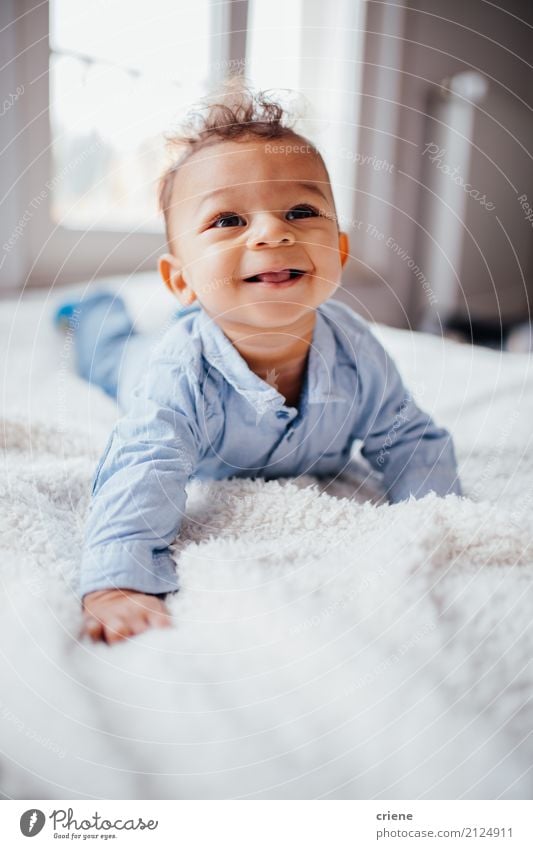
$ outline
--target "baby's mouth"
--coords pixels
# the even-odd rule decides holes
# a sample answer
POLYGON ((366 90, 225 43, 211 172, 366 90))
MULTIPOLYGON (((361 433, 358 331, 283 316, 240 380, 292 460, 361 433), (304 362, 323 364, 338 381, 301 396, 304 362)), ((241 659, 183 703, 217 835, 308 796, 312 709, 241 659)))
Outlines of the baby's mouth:
POLYGON ((251 283, 260 283, 260 282, 276 284, 277 283, 284 283, 290 280, 295 280, 303 276, 306 272, 299 269, 284 269, 280 271, 273 271, 265 272, 245 278, 244 277, 244 282, 251 283))

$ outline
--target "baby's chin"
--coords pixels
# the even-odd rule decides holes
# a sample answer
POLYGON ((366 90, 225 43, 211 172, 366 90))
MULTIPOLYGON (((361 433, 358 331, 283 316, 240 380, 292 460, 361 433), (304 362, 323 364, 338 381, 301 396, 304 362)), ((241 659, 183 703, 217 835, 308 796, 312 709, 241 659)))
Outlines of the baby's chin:
POLYGON ((314 314, 318 305, 314 304, 286 301, 288 300, 278 301, 272 299, 262 302, 255 302, 228 312, 223 318, 224 321, 264 330, 269 329, 289 327, 303 320, 308 319, 314 314))

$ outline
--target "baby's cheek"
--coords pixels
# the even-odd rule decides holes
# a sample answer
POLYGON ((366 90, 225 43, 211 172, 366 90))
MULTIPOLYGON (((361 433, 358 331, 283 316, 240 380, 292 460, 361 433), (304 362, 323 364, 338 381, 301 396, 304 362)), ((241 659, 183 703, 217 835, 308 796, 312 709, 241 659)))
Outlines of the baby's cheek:
POLYGON ((211 272, 205 274, 201 281, 196 285, 196 290, 199 297, 204 299, 213 303, 222 303, 231 298, 234 282, 231 276, 211 272))

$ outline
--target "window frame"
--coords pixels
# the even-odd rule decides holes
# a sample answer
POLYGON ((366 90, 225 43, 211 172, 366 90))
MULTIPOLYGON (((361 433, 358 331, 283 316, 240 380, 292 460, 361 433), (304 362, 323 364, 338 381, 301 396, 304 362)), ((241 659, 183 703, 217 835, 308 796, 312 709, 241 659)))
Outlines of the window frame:
MULTIPOLYGON (((1 71, 7 93, 19 84, 25 87, 16 109, 11 108, 6 125, 9 137, 4 149, 4 163, 8 165, 0 182, 1 196, 6 196, 4 211, 8 216, 7 238, 24 216, 27 221, 15 247, 3 257, 2 287, 6 290, 61 285, 116 274, 126 274, 155 269, 158 255, 166 249, 164 234, 134 229, 77 228, 54 223, 51 213, 51 189, 46 187, 53 179, 52 134, 49 116, 49 74, 51 50, 49 39, 49 0, 6 0, 0 20, 4 26, 0 36, 9 60, 1 71)), ((212 82, 236 71, 245 43, 247 12, 247 0, 231 0, 225 3, 213 0, 209 38, 213 44, 212 82)))

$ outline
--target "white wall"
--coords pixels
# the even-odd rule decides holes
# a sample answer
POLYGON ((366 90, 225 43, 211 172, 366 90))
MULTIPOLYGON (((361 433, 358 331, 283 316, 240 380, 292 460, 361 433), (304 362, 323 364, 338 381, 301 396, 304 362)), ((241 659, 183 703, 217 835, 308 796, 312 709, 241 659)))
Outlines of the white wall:
MULTIPOLYGON (((532 73, 523 60, 531 62, 532 30, 519 18, 531 20, 533 7, 528 0, 508 0, 504 10, 478 0, 410 0, 405 9, 399 4, 368 4, 367 29, 382 35, 369 34, 366 43, 361 122, 360 151, 366 154, 377 153, 393 165, 392 174, 386 171, 376 174, 369 168, 360 167, 357 217, 363 221, 362 231, 355 233, 354 243, 363 265, 351 265, 351 284, 365 310, 376 319, 401 326, 420 318, 422 305, 419 288, 405 260, 382 243, 391 236, 406 255, 416 260, 422 255, 423 227, 420 184, 424 177, 424 159, 422 152, 426 139, 429 90, 446 77, 469 68, 476 68, 494 78, 493 86, 517 102, 520 97, 531 107, 533 90, 532 73), (382 241, 364 230, 369 222, 385 235, 382 241)), ((470 265, 464 269, 463 285, 474 293, 481 270, 470 265)), ((499 136, 495 152, 501 163, 517 154, 512 143, 504 149, 499 136)), ((504 278, 496 250, 487 260, 497 270, 503 298, 508 281, 504 278)), ((476 178, 488 191, 493 175, 486 170, 476 178)), ((523 184, 528 160, 523 158, 523 181, 515 173, 515 180, 523 184)), ((516 226, 516 219, 510 220, 511 232, 516 226)), ((487 145, 487 152, 494 153, 494 145, 487 145)), ((531 264, 525 272, 531 281, 531 264)))

